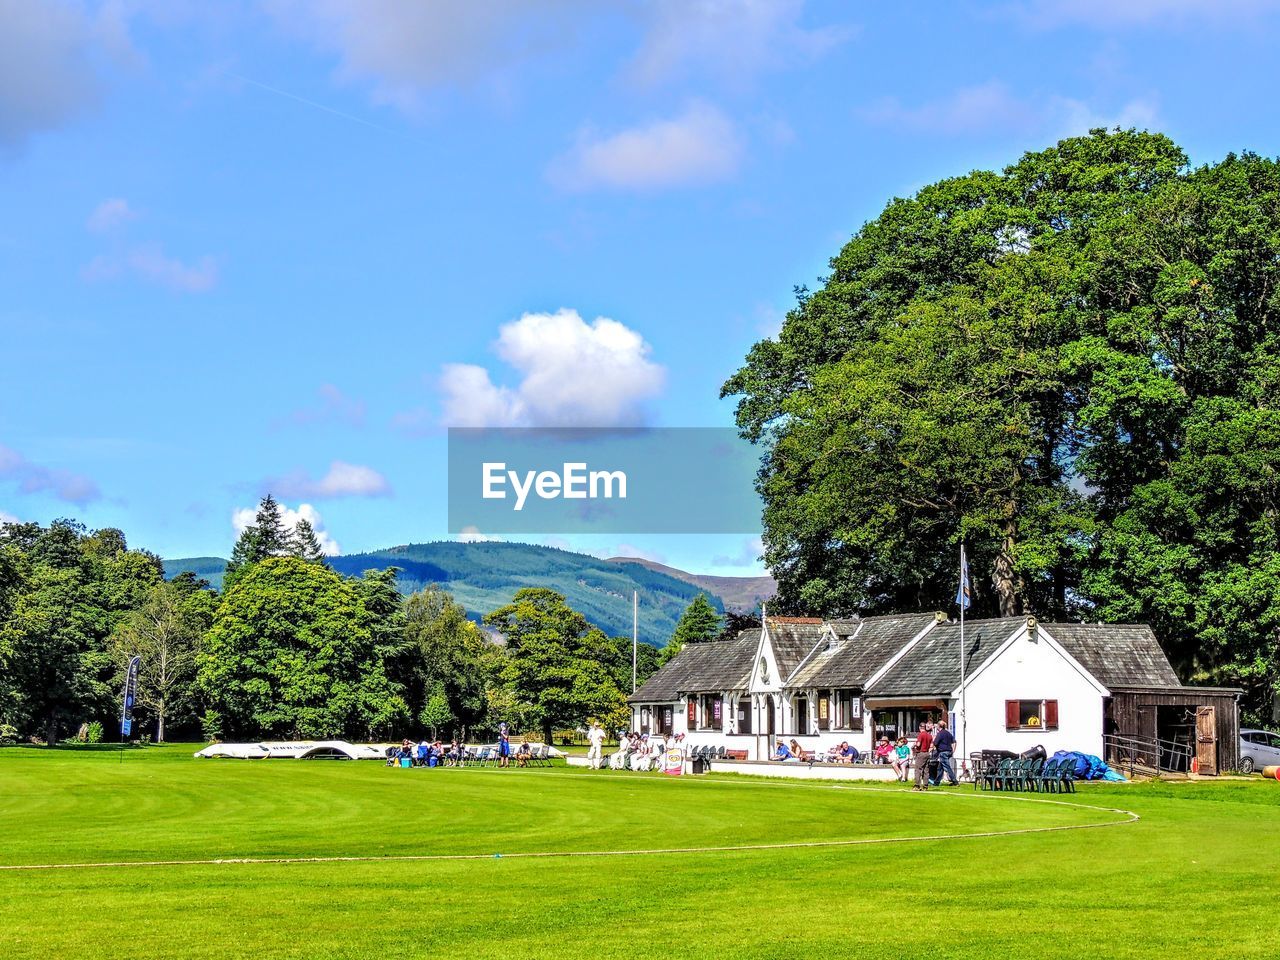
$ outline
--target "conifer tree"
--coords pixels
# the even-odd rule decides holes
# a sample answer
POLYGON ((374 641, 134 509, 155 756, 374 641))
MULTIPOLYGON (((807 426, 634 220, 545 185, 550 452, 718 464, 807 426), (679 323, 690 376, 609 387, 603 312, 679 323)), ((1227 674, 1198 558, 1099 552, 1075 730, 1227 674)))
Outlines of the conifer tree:
POLYGON ((292 554, 306 561, 325 564, 325 555, 314 529, 308 520, 304 518, 299 520, 293 532, 292 539, 292 554))

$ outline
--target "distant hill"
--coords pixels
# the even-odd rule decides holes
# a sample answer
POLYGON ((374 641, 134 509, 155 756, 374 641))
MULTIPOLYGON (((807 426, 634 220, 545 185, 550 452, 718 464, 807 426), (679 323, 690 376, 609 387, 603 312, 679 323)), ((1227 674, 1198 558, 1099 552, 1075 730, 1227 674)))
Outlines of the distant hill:
MULTIPOLYGON (((769 578, 699 578, 708 582, 700 583, 685 572, 624 558, 608 560, 549 547, 507 542, 460 543, 451 541, 399 546, 376 551, 327 558, 332 567, 343 574, 358 575, 367 570, 399 566, 398 586, 405 594, 434 583, 446 588, 476 618, 509 602, 517 589, 528 586, 548 587, 565 595, 572 606, 609 634, 629 636, 632 628, 632 590, 639 593, 639 630, 641 640, 659 647, 665 644, 685 608, 699 592, 708 592, 719 610, 727 606, 711 583, 719 580, 731 585, 740 579, 756 580, 769 578)), ((225 561, 217 557, 164 560, 166 577, 188 569, 220 588, 225 561)), ((729 608, 738 609, 736 600, 729 608)))
POLYGON ((771 600, 777 594, 777 584, 772 576, 736 577, 693 574, 652 560, 622 557, 613 557, 607 562, 622 564, 639 564, 649 569, 683 580, 720 599, 726 609, 743 613, 753 612, 761 602, 771 600))
POLYGON ((214 589, 221 590, 223 583, 223 578, 227 560, 216 557, 199 557, 168 560, 163 560, 165 578, 170 579, 182 572, 191 572, 208 581, 214 589))

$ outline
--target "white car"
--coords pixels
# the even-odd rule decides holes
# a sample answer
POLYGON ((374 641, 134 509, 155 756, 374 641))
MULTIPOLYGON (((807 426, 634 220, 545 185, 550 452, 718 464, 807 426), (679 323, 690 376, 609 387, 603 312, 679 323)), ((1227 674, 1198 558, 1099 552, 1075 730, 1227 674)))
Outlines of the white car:
POLYGON ((1280 734, 1256 729, 1242 729, 1240 733, 1240 755, 1239 768, 1241 773, 1251 773, 1266 766, 1280 766, 1280 734))

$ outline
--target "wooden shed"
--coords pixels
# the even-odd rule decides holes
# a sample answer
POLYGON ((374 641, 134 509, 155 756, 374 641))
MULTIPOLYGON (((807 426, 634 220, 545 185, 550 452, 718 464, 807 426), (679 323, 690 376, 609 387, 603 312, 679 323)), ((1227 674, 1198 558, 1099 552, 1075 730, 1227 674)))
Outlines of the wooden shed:
POLYGON ((1114 686, 1104 704, 1104 732, 1109 762, 1120 767, 1138 766, 1176 772, 1190 772, 1193 768, 1201 774, 1212 775, 1237 768, 1239 759, 1239 700, 1243 691, 1237 688, 1170 686, 1114 686))

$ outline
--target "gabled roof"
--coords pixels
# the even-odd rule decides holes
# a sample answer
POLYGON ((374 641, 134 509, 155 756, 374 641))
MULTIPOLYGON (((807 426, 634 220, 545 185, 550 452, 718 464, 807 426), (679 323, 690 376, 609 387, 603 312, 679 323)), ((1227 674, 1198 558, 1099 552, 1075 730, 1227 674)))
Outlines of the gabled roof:
POLYGON ((628 699, 632 702, 651 703, 673 701, 690 692, 711 692, 746 688, 759 637, 759 628, 742 630, 735 640, 687 644, 674 658, 658 670, 628 699))
POLYGON ((828 624, 837 641, 831 644, 828 636, 787 682, 788 687, 860 688, 899 651, 916 636, 936 621, 934 613, 867 617, 860 621, 834 621, 828 624))
POLYGON ((824 623, 820 618, 802 617, 771 617, 767 617, 766 624, 777 667, 777 672, 780 679, 788 678, 824 636, 824 623))
POLYGON ((1150 627, 1144 624, 1055 624, 1043 624, 1046 631, 1103 685, 1109 688, 1131 686, 1180 687, 1180 682, 1150 627))
MULTIPOLYGON (((958 624, 947 623, 939 625, 925 636, 866 691, 869 695, 878 697, 889 696, 907 697, 948 696, 960 685, 960 628, 958 624)), ((998 647, 1027 622, 1020 617, 965 622, 966 672, 972 675, 998 647)))

